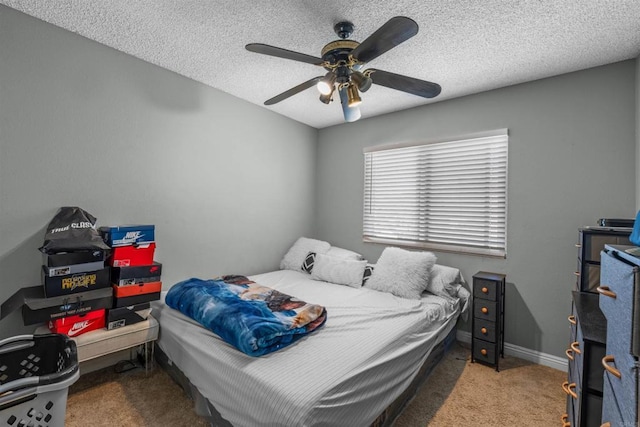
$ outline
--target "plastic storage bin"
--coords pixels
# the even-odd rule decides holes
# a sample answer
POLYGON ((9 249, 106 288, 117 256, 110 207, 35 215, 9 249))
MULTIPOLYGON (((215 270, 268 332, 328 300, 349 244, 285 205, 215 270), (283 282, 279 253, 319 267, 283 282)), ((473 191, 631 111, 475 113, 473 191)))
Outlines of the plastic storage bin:
POLYGON ((0 340, 0 425, 18 427, 35 426, 64 426, 68 389, 79 377, 79 367, 75 342, 63 334, 47 334, 43 335, 22 335, 0 340))

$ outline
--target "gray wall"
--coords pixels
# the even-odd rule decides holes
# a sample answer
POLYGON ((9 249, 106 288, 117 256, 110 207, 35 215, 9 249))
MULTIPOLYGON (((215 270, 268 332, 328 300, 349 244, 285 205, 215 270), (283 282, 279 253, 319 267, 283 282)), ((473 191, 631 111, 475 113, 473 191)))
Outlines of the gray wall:
MULTIPOLYGON (((41 259, 37 248, 42 244, 45 227, 61 205, 80 206, 97 217, 99 225, 149 223, 157 225, 157 260, 164 263, 163 280, 165 287, 188 277, 209 277, 224 273, 250 274, 275 269, 284 252, 298 236, 312 234, 313 228, 316 130, 211 88, 0 5, 0 303, 20 287, 39 284, 41 259)), ((15 334, 21 327, 21 317, 15 313, 0 323, 0 336, 15 334)))
POLYGON ((324 129, 319 134, 316 195, 318 236, 337 245, 362 252, 371 261, 376 261, 384 246, 362 243, 363 147, 385 143, 453 136, 501 128, 509 128, 508 251, 507 260, 437 252, 438 263, 460 267, 468 281, 479 270, 501 272, 507 274, 506 342, 561 357, 567 344, 569 330, 566 318, 571 308, 570 292, 575 281, 577 228, 584 225, 595 225, 599 217, 633 217, 635 212, 635 88, 635 60, 620 63, 446 101, 401 112, 324 129))

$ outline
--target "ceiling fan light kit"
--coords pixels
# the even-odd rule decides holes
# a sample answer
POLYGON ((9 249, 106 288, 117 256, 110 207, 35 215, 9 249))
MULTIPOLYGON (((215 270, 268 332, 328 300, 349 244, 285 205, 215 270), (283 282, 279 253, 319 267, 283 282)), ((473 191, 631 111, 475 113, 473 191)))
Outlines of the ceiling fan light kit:
POLYGON ((344 117, 346 122, 352 122, 356 121, 361 118, 361 113, 359 107, 349 107, 348 102, 349 102, 347 93, 347 89, 344 85, 338 88, 339 94, 344 117))
POLYGON ((325 104, 329 104, 332 100, 333 91, 329 94, 320 94, 320 98, 319 96, 320 101, 324 103, 325 104))
POLYGON ((352 108, 360 105, 362 101, 359 95, 358 89, 354 83, 350 83, 347 87, 348 103, 348 107, 352 108))
POLYGON ((354 71, 351 75, 352 82, 356 84, 360 92, 366 92, 371 86, 373 82, 371 78, 367 75, 358 71, 354 71))
POLYGON ((347 21, 338 22, 333 28, 340 39, 326 44, 321 51, 321 58, 268 45, 256 43, 246 44, 246 49, 253 52, 311 64, 325 68, 328 72, 323 76, 315 77, 266 101, 264 105, 271 105, 284 100, 315 85, 320 93, 320 101, 326 104, 331 102, 333 94, 337 88, 340 96, 344 117, 347 122, 357 121, 361 116, 359 109, 361 102, 360 92, 366 92, 372 85, 376 84, 422 97, 429 98, 437 96, 442 91, 438 84, 380 70, 371 69, 360 71, 367 63, 412 37, 418 32, 418 24, 410 18, 399 16, 392 18, 361 43, 349 39, 354 29, 354 25, 347 21))
POLYGON ((321 95, 332 95, 335 88, 334 86, 337 78, 335 74, 329 71, 323 78, 319 80, 316 86, 321 95))

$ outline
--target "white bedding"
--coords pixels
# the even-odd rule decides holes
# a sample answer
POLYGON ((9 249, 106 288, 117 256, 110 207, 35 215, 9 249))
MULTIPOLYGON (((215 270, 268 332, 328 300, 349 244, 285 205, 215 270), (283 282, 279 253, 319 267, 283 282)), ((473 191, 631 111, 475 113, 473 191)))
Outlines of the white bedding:
POLYGON ((154 303, 153 314, 161 325, 158 345, 220 413, 227 420, 235 426, 368 426, 409 385, 433 347, 445 337, 455 325, 460 309, 458 301, 427 294, 420 300, 410 300, 363 288, 359 289, 311 280, 309 274, 287 270, 281 270, 250 277, 255 281, 311 303, 324 305, 327 310, 327 320, 324 326, 291 346, 265 356, 255 358, 240 352, 189 318, 159 302, 154 303))

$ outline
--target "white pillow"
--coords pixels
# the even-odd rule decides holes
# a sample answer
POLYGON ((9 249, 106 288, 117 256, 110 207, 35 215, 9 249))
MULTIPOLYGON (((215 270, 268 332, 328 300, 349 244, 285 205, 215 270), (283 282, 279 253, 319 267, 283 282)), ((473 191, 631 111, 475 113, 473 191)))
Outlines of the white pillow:
POLYGON ((311 252, 318 254, 326 253, 330 248, 330 244, 327 242, 304 237, 300 237, 291 247, 281 260, 280 269, 285 269, 297 271, 302 271, 302 265, 307 255, 311 252))
POLYGON ((337 284, 345 285, 357 288, 362 286, 364 271, 367 264, 365 260, 359 261, 342 259, 333 257, 323 254, 317 254, 311 274, 311 278, 315 280, 320 280, 337 284))
POLYGON ((411 299, 420 299, 422 292, 427 289, 430 272, 436 261, 436 256, 430 252, 422 252, 410 251, 393 247, 385 248, 376 264, 372 274, 366 283, 365 287, 375 290, 390 293, 400 297, 411 299))
POLYGON ((353 251, 333 246, 332 245, 327 254, 328 255, 336 258, 356 260, 360 261, 364 259, 362 255, 353 251))
POLYGON ((451 285, 460 284, 464 284, 466 283, 459 269, 441 265, 435 264, 432 269, 427 289, 429 292, 435 295, 454 296, 448 290, 452 288, 451 285))

